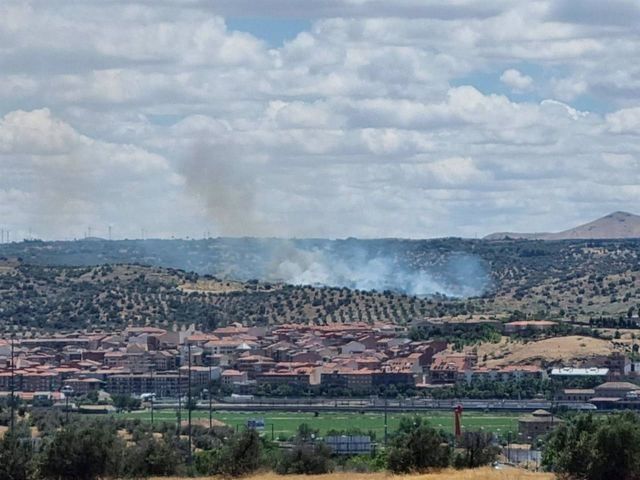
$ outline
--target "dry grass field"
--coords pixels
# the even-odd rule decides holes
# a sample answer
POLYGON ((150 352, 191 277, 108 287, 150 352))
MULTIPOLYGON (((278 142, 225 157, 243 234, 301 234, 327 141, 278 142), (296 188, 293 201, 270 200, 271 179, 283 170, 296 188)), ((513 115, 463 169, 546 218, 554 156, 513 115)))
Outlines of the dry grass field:
MULTIPOLYGON (((265 473, 252 476, 247 480, 554 480, 554 475, 543 473, 535 473, 517 469, 512 469, 498 470, 491 468, 480 468, 482 469, 465 470, 461 471, 455 470, 448 470, 437 473, 418 475, 394 475, 387 473, 337 473, 313 476, 301 475, 290 475, 282 476, 272 473, 265 473)), ((156 480, 188 480, 175 478, 171 479, 165 479, 157 478, 156 480)))
POLYGON ((482 361, 486 354, 486 362, 481 362, 488 367, 496 367, 509 365, 542 364, 567 363, 576 360, 582 360, 597 356, 608 356, 616 349, 611 341, 580 336, 565 336, 545 339, 526 343, 522 342, 508 342, 505 337, 500 343, 484 343, 478 347, 478 357, 482 361))

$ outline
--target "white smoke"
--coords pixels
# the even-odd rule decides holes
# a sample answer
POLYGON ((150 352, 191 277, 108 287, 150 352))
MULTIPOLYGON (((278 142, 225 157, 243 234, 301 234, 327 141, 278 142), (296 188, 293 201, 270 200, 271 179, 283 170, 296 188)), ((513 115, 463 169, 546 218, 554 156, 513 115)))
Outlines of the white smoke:
POLYGON ((318 285, 334 287, 347 287, 352 289, 381 291, 388 290, 416 295, 442 294, 453 297, 465 297, 482 295, 489 285, 489 276, 480 259, 465 254, 448 256, 441 264, 433 267, 432 271, 408 268, 390 255, 368 255, 364 249, 350 248, 348 252, 340 251, 330 251, 319 248, 303 249, 287 243, 286 247, 281 249, 273 254, 266 275, 268 280, 285 282, 296 285, 318 285))
MULTIPOLYGON (((454 297, 478 296, 484 293, 490 283, 486 268, 479 258, 471 255, 450 253, 436 261, 408 263, 402 248, 386 242, 376 247, 356 241, 292 240, 246 238, 236 240, 237 250, 234 255, 233 270, 237 278, 279 281, 297 285, 317 285, 379 291, 389 290, 415 295, 443 294, 454 297)), ((262 237, 274 234, 256 210, 256 199, 261 187, 258 180, 260 173, 257 164, 248 161, 238 148, 210 144, 205 138, 194 146, 192 154, 185 159, 182 170, 188 191, 201 200, 216 227, 221 234, 235 236, 251 235, 262 237)), ((287 234, 280 229, 278 235, 287 234)))

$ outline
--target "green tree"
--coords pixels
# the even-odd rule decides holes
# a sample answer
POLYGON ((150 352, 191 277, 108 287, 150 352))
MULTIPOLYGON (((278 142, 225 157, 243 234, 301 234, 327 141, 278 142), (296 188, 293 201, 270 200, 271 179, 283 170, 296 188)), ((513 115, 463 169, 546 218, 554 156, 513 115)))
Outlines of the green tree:
POLYGON ((324 442, 319 441, 316 439, 318 431, 313 429, 307 424, 301 424, 298 429, 293 448, 287 452, 283 453, 276 467, 276 471, 281 474, 303 474, 312 475, 326 473, 332 471, 334 467, 331 458, 331 452, 324 442))
POLYGON ((561 479, 590 480, 640 480, 640 418, 636 413, 627 412, 620 414, 615 414, 602 418, 596 418, 589 414, 577 416, 561 426, 551 435, 545 447, 543 458, 543 465, 556 472, 561 479))
POLYGON ((449 465, 452 451, 445 438, 441 433, 423 423, 419 416, 412 419, 402 418, 399 429, 392 439, 387 460, 388 468, 395 473, 404 473, 413 471, 422 472, 434 468, 443 468, 449 465))
POLYGON ((140 399, 137 399, 128 395, 113 395, 112 400, 115 408, 119 411, 125 410, 129 411, 140 408, 141 403, 140 399))
POLYGON ((48 440, 41 455, 39 468, 42 478, 49 480, 93 480, 97 478, 114 475, 118 473, 123 455, 124 443, 117 435, 115 425, 100 421, 101 422, 79 422, 68 425, 53 434, 48 440))
POLYGON ((166 437, 159 439, 154 438, 151 434, 146 434, 138 440, 135 445, 128 447, 125 452, 122 470, 123 477, 141 478, 149 476, 168 476, 176 474, 178 469, 184 462, 180 449, 173 442, 173 437, 166 437))
POLYGON ((262 444, 258 433, 253 429, 246 429, 232 436, 224 446, 221 453, 220 474, 236 477, 249 474, 260 468, 262 459, 262 444))
POLYGON ((34 465, 34 454, 31 439, 30 430, 28 424, 21 422, 16 425, 14 429, 7 432, 0 439, 0 478, 8 480, 28 480, 33 477, 34 465))
POLYGON ((477 432, 464 432, 457 447, 463 450, 457 454, 454 461, 456 468, 476 468, 490 463, 496 460, 500 450, 497 446, 493 445, 493 437, 491 433, 477 432))
POLYGON ((327 473, 331 472, 334 467, 331 457, 330 449, 321 441, 306 443, 296 443, 291 450, 284 453, 277 465, 276 471, 281 474, 294 474, 315 475, 327 473))

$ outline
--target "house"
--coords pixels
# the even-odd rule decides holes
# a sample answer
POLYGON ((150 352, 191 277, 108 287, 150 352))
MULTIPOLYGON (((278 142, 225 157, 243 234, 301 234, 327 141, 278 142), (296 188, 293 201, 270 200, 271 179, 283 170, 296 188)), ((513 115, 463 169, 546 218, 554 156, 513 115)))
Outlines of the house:
POLYGON ((249 334, 249 328, 245 327, 237 323, 232 324, 232 325, 224 327, 220 327, 213 330, 213 335, 214 335, 221 339, 238 336, 242 334, 249 334))
POLYGON ((547 377, 546 371, 539 366, 531 365, 510 365, 508 366, 499 368, 497 367, 492 368, 484 367, 474 367, 470 370, 464 371, 464 378, 467 382, 482 381, 500 381, 505 382, 514 381, 518 381, 526 379, 539 380, 547 377))
POLYGON ((353 369, 342 369, 329 372, 322 372, 321 377, 321 385, 328 388, 342 388, 362 392, 371 390, 373 386, 373 371, 366 369, 357 370, 353 369))
POLYGON ((292 354, 288 356, 287 361, 294 362, 299 362, 314 363, 322 361, 322 355, 321 355, 315 351, 302 350, 304 351, 290 353, 292 354))
POLYGON ((314 364, 283 362, 277 364, 273 370, 265 372, 255 377, 258 383, 275 385, 286 384, 295 384, 305 386, 319 385, 321 381, 321 376, 322 368, 314 364))
POLYGON ((383 366, 383 369, 379 371, 374 371, 372 377, 372 383, 374 388, 382 386, 396 385, 415 386, 416 382, 415 374, 405 371, 395 371, 385 370, 383 366))
POLYGON ((107 376, 106 391, 111 394, 126 395, 140 395, 144 393, 154 393, 159 397, 176 397, 184 395, 187 391, 188 387, 188 378, 178 373, 146 373, 142 374, 116 374, 107 376))
POLYGON ((640 392, 640 388, 639 386, 629 382, 607 382, 593 388, 597 397, 620 398, 626 397, 633 392, 640 392))
POLYGON ((420 374, 424 372, 420 362, 421 354, 416 353, 403 357, 398 357, 390 359, 383 363, 383 367, 388 371, 406 372, 414 374, 420 374))
POLYGON ((20 373, 21 384, 21 390, 26 392, 45 391, 51 391, 57 389, 60 379, 56 373, 52 371, 31 371, 27 370, 20 373))
POLYGON ((96 391, 101 389, 104 382, 98 379, 94 378, 83 378, 81 379, 68 379, 64 381, 64 386, 71 388, 74 395, 85 395, 92 391, 96 391))
POLYGON ((596 393, 594 389, 564 389, 561 394, 559 394, 557 399, 560 401, 577 402, 590 402, 592 398, 594 398, 596 393))
POLYGON ((553 430, 558 426, 563 423, 563 420, 553 415, 548 411, 539 409, 529 414, 518 418, 518 435, 521 443, 532 443, 538 438, 545 435, 553 430))
POLYGON ((443 352, 435 356, 429 370, 431 383, 437 384, 440 383, 454 383, 459 380, 466 379, 477 361, 477 357, 475 354, 459 353, 447 353, 443 352))
POLYGON ((231 369, 227 369, 229 370, 224 370, 221 374, 221 381, 222 385, 230 386, 231 385, 245 383, 248 381, 248 376, 246 372, 241 372, 237 370, 231 369))
POLYGON ((6 357, 6 358, 10 357, 11 353, 11 346, 10 342, 2 339, 0 339, 0 357, 6 357))
POLYGON ((351 341, 346 344, 340 347, 340 351, 342 355, 349 354, 355 354, 362 353, 368 348, 363 343, 356 341, 351 341))
POLYGON ((220 340, 213 340, 204 344, 204 349, 208 355, 216 355, 220 354, 225 355, 235 356, 247 351, 247 347, 251 350, 251 345, 241 339, 224 338, 220 340))
POLYGON ((505 381, 518 381, 527 379, 538 380, 547 378, 547 374, 546 370, 536 365, 509 365, 499 369, 500 380, 505 381))
POLYGON ((550 376, 555 379, 570 378, 589 378, 600 377, 604 380, 609 374, 609 368, 601 368, 593 367, 585 368, 563 367, 558 367, 556 368, 552 368, 550 376))

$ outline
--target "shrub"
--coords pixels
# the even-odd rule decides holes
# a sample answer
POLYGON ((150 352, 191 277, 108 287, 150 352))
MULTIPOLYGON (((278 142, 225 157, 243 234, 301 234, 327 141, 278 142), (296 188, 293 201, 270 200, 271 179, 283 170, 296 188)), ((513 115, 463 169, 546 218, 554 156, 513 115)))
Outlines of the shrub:
POLYGON ((139 478, 151 476, 164 476, 175 475, 180 467, 184 464, 184 459, 180 448, 175 443, 173 438, 165 438, 157 439, 148 434, 137 440, 136 444, 127 448, 124 454, 124 459, 121 471, 124 477, 139 478))
POLYGON ((493 437, 490 433, 480 432, 464 432, 457 447, 463 450, 462 452, 457 454, 454 460, 454 464, 456 468, 475 468, 489 464, 496 460, 499 453, 500 449, 492 444, 493 437))
POLYGON ((332 471, 334 467, 331 457, 330 449, 322 442, 312 442, 298 441, 290 451, 283 453, 281 458, 276 467, 276 471, 281 474, 302 474, 313 475, 327 473, 332 471))
POLYGON ((100 477, 114 476, 119 472, 120 464, 123 455, 124 443, 118 436, 114 427, 104 422, 84 422, 68 425, 54 433, 46 444, 41 456, 39 467, 41 475, 44 479, 53 480, 93 480, 100 477))
POLYGON ((562 425, 550 436, 543 453, 543 465, 556 472, 560 479, 600 480, 636 480, 640 478, 640 417, 634 413, 626 413, 609 415, 605 418, 597 418, 589 414, 579 415, 562 425))
POLYGON ((262 452, 263 451, 262 442, 257 432, 252 429, 247 429, 230 437, 222 447, 202 452, 196 455, 196 470, 200 473, 206 475, 215 475, 219 474, 234 477, 243 476, 254 472, 262 466, 263 459, 262 452))
POLYGON ((14 429, 7 432, 0 439, 0 479, 21 480, 28 480, 33 477, 34 466, 34 454, 31 439, 30 430, 28 424, 21 422, 16 425, 14 429))
POLYGON ((422 472, 434 468, 443 468, 449 466, 451 455, 451 448, 446 442, 446 438, 434 429, 423 423, 419 416, 412 419, 403 418, 398 431, 393 438, 388 454, 387 462, 389 470, 395 473, 404 473, 413 471, 422 472))

